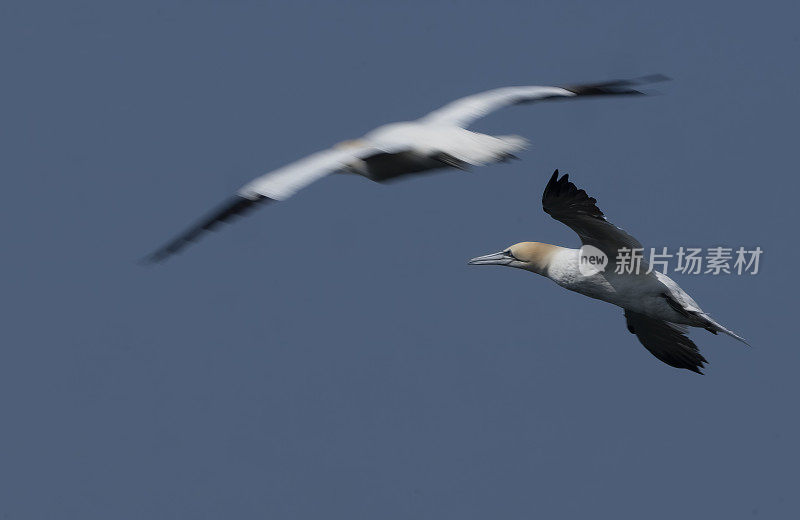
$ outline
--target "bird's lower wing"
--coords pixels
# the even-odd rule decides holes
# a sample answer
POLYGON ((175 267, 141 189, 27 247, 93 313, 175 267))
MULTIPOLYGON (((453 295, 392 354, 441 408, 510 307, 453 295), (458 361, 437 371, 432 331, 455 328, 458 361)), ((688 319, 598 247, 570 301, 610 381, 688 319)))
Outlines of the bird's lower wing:
POLYGON ((249 198, 236 195, 196 224, 149 255, 144 259, 144 263, 158 263, 177 253, 196 240, 205 232, 212 230, 221 223, 229 221, 250 211, 259 203, 273 200, 266 197, 249 198))
POLYGON ((377 151, 374 147, 364 144, 343 148, 333 148, 316 153, 259 177, 242 187, 233 198, 211 213, 205 218, 145 258, 146 263, 160 262, 178 252, 197 239, 206 231, 212 230, 222 222, 226 222, 245 213, 261 203, 277 200, 285 200, 302 188, 323 177, 346 167, 349 162, 377 151))
POLYGON ((664 80, 664 76, 657 75, 629 80, 621 80, 598 83, 559 87, 549 86, 528 86, 508 87, 491 90, 465 97, 454 101, 424 116, 421 121, 433 124, 453 125, 461 127, 466 127, 476 120, 487 115, 492 112, 507 106, 553 99, 559 99, 594 96, 639 95, 644 93, 632 87, 641 84, 664 80))
POLYGON ((701 374, 701 369, 707 361, 702 355, 697 347, 687 336, 687 328, 680 325, 656 319, 634 312, 625 309, 625 315, 627 327, 630 332, 636 335, 641 344, 652 354, 661 361, 673 367, 685 369, 701 374))

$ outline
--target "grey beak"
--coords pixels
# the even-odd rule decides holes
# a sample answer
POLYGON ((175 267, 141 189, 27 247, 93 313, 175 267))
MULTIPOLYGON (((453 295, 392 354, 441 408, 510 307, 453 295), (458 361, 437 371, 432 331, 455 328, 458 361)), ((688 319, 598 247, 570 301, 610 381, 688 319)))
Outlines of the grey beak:
POLYGON ((514 260, 513 257, 508 256, 504 251, 499 252, 474 258, 467 263, 470 265, 508 265, 514 260))

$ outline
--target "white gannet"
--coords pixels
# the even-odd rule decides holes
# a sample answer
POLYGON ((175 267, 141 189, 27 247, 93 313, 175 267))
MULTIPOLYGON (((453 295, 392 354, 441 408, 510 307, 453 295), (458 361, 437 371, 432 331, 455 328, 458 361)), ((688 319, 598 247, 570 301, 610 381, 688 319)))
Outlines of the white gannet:
POLYGON ((470 165, 478 166, 514 158, 514 153, 526 147, 528 141, 518 136, 493 136, 465 130, 472 122, 502 107, 544 100, 594 96, 643 94, 632 87, 639 84, 667 79, 663 76, 649 76, 638 79, 560 87, 546 86, 525 86, 500 88, 458 99, 414 121, 394 123, 376 128, 359 139, 343 142, 329 149, 318 152, 259 177, 241 187, 233 198, 192 227, 147 257, 147 261, 158 262, 179 251, 204 232, 245 212, 259 203, 285 200, 302 188, 327 175, 336 172, 355 173, 380 182, 404 175, 442 168, 466 169, 470 165))
POLYGON ((635 335, 643 346, 662 362, 677 368, 683 368, 700 374, 706 360, 700 353, 697 347, 687 336, 687 326, 703 328, 715 334, 722 332, 747 344, 743 338, 719 324, 700 308, 698 304, 669 277, 655 270, 649 273, 647 264, 642 258, 638 274, 625 260, 628 251, 643 247, 634 237, 607 221, 594 199, 570 182, 567 174, 559 178, 557 169, 543 191, 542 202, 544 211, 576 232, 582 241, 582 250, 536 242, 524 242, 513 245, 500 252, 475 258, 468 262, 472 265, 500 265, 524 269, 548 278, 566 289, 622 307, 628 330, 635 335), (606 255, 606 269, 586 267, 587 251, 606 255), (584 266, 580 265, 583 250, 584 266))

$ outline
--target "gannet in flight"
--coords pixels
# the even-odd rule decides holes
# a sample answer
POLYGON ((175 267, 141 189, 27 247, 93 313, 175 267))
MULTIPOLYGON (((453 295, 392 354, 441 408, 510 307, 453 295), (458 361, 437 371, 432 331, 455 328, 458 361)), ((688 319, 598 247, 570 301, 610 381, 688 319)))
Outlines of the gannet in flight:
POLYGON ((465 130, 472 122, 502 107, 544 100, 573 98, 589 96, 634 95, 643 93, 631 87, 644 83, 663 80, 664 76, 651 76, 638 79, 560 87, 544 86, 525 86, 500 88, 458 99, 414 121, 394 123, 376 128, 359 139, 344 142, 329 149, 318 152, 259 177, 240 188, 234 197, 195 225, 147 257, 147 261, 156 262, 161 261, 182 249, 204 232, 245 212, 260 203, 285 200, 302 188, 327 175, 336 172, 350 172, 381 182, 404 175, 442 168, 466 169, 470 165, 478 166, 514 158, 514 153, 526 147, 528 141, 518 136, 493 136, 465 130))
POLYGON ((618 253, 643 247, 636 239, 621 229, 608 222, 592 197, 568 180, 568 174, 559 178, 557 169, 543 191, 542 202, 544 211, 576 232, 582 241, 583 250, 535 242, 524 242, 513 245, 500 252, 475 258, 468 262, 472 265, 500 265, 524 269, 548 278, 566 289, 622 307, 629 331, 636 335, 641 344, 657 358, 667 364, 699 373, 707 361, 700 353, 697 347, 687 336, 687 326, 703 328, 715 334, 722 332, 747 344, 743 338, 719 324, 700 308, 698 304, 669 277, 655 270, 646 275, 647 265, 642 259, 638 275, 618 253), (586 252, 602 252, 608 261, 605 270, 580 265, 582 250, 584 251, 583 262, 587 259, 586 252), (620 262, 623 268, 617 273, 620 262))

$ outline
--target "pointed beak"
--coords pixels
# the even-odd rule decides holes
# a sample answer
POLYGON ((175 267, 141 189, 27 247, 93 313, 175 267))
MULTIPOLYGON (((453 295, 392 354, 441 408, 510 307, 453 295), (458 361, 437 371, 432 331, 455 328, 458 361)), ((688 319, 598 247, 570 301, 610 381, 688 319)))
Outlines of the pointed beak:
POLYGON ((515 260, 503 251, 499 252, 474 258, 467 263, 470 265, 508 265, 515 260))

